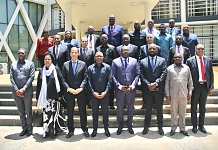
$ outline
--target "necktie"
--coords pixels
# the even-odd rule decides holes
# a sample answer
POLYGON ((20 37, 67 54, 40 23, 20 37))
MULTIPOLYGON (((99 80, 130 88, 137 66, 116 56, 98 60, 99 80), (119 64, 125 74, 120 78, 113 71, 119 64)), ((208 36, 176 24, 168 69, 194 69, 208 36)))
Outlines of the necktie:
POLYGON ((56 53, 55 51, 56 57, 57 60, 58 56, 58 44, 56 47, 56 53))
POLYGON ((127 60, 125 58, 125 70, 127 67, 127 60))
POLYGON ((178 53, 180 53, 180 49, 178 45, 178 53))
POLYGON ((172 35, 173 29, 171 27, 170 31, 170 35, 172 35))
POLYGON ((73 62, 73 73, 75 76, 76 72, 76 62, 73 62))
POLYGON ((84 47, 83 52, 83 58, 86 59, 86 49, 84 47))
POLYGON ((203 61, 201 56, 200 58, 200 64, 201 70, 202 80, 205 81, 206 80, 204 70, 204 66, 203 61))
POLYGON ((89 40, 89 48, 92 48, 92 35, 89 35, 90 39, 89 40))
POLYGON ((152 56, 151 62, 152 70, 154 70, 154 58, 152 56))
POLYGON ((150 34, 152 34, 152 29, 150 29, 150 34))
POLYGON ((114 34, 114 30, 112 25, 110 28, 111 35, 112 34, 113 35, 114 34))

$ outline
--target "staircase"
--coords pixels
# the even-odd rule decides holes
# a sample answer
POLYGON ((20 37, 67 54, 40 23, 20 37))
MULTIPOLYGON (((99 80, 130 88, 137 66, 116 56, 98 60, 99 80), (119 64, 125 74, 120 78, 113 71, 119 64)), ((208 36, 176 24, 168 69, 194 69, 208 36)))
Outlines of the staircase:
MULTIPOLYGON (((19 126, 20 124, 18 112, 17 108, 13 99, 12 98, 12 94, 11 90, 12 88, 10 84, 6 84, 4 85, 0 85, 0 126, 19 126)), ((206 110, 205 121, 205 125, 217 125, 218 123, 218 89, 214 90, 213 95, 208 97, 207 101, 206 110)), ((141 91, 137 91, 135 101, 134 117, 133 119, 134 123, 134 127, 143 127, 144 123, 144 118, 145 110, 140 109, 142 105, 141 91)), ((165 99, 164 102, 163 108, 164 120, 164 126, 170 126, 170 104, 165 99)), ((109 109, 109 123, 110 127, 117 127, 116 118, 116 109, 114 110, 109 109)), ((189 101, 187 106, 186 121, 186 125, 191 126, 192 124, 191 125, 190 101, 189 101)), ((76 104, 75 110, 75 114, 74 119, 75 123, 75 127, 80 127, 79 113, 77 105, 76 104)), ((88 126, 92 128, 92 113, 91 109, 87 109, 87 114, 88 126)), ((157 126, 156 122, 156 110, 152 110, 152 117, 151 126, 157 126)), ((35 111, 39 110, 36 106, 35 92, 34 93, 33 98, 33 102, 32 106, 34 112, 35 111)), ((103 127, 102 120, 101 111, 100 109, 99 123, 99 127, 103 127)), ((125 117, 124 115, 124 120, 126 120, 127 109, 125 109, 124 111, 125 117)), ((36 88, 36 85, 34 85, 34 92, 36 88)), ((66 115, 66 111, 65 109, 65 113, 66 115)))

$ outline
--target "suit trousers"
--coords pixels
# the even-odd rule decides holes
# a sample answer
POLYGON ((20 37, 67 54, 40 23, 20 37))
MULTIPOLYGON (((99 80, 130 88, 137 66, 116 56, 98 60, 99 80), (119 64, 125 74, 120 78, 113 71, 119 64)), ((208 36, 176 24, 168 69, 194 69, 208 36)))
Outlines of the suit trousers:
POLYGON ((111 86, 109 98, 109 106, 114 106, 114 83, 111 83, 111 86))
POLYGON ((115 93, 116 97, 117 109, 117 118, 118 128, 121 129, 123 128, 124 112, 124 103, 125 99, 127 100, 127 104, 128 108, 127 113, 127 126, 128 128, 133 127, 133 110, 135 97, 136 89, 134 89, 130 92, 126 94, 122 91, 118 89, 116 89, 115 93))
POLYGON ((93 96, 91 97, 93 97, 92 100, 92 108, 93 124, 93 129, 96 130, 97 130, 98 126, 99 109, 99 105, 101 105, 102 114, 103 118, 103 123, 105 131, 107 129, 108 129, 109 124, 107 123, 109 122, 108 117, 108 108, 109 98, 107 94, 104 98, 100 99, 98 99, 93 96))
POLYGON ((171 130, 174 130, 174 132, 179 124, 180 130, 181 131, 185 131, 185 116, 186 112, 187 98, 179 98, 171 97, 170 107, 171 115, 171 130), (179 120, 178 122, 177 115, 179 111, 179 120))
POLYGON ((44 56, 43 55, 39 55, 38 57, 38 61, 41 69, 42 67, 43 69, 44 63, 44 56))
POLYGON ((68 128, 69 132, 74 132, 75 127, 74 126, 74 112, 75 102, 75 98, 77 99, 77 103, 79 108, 80 120, 81 127, 83 131, 87 131, 88 130, 87 121, 87 120, 86 103, 84 95, 84 91, 82 91, 82 92, 76 95, 74 95, 70 93, 69 92, 65 93, 65 97, 67 104, 67 111, 68 119, 67 124, 68 122, 68 128))
POLYGON ((33 127, 32 110, 32 99, 33 95, 32 94, 30 95, 25 95, 24 98, 21 98, 16 95, 13 95, 13 97, 14 99, 19 112, 20 119, 21 125, 23 130, 27 130, 32 131, 33 127))
POLYGON ((144 124, 145 127, 149 127, 150 125, 151 118, 152 112, 153 100, 155 103, 157 115, 157 120, 158 128, 162 128, 163 122, 163 107, 164 93, 152 92, 152 94, 145 94, 146 100, 146 108, 144 124))
POLYGON ((89 85, 87 83, 86 88, 84 92, 86 101, 87 106, 88 105, 90 104, 91 95, 91 91, 89 85))
POLYGON ((206 85, 206 83, 204 84, 199 84, 199 86, 198 90, 196 90, 194 89, 192 93, 191 104, 191 118, 193 127, 197 127, 197 106, 199 102, 199 124, 198 124, 201 128, 204 124, 204 121, 206 109, 205 107, 207 98, 208 92, 206 85))

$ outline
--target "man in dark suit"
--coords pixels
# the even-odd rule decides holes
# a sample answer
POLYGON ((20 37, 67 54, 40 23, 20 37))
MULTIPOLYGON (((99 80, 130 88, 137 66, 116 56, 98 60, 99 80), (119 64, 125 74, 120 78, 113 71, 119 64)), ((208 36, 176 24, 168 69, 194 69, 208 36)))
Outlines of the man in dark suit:
POLYGON ((128 116, 127 123, 128 130, 130 134, 134 134, 134 132, 132 128, 133 126, 133 110, 135 97, 136 89, 140 74, 140 71, 138 63, 136 59, 131 57, 129 57, 129 50, 127 46, 123 46, 121 50, 121 57, 114 59, 112 65, 112 75, 115 86, 115 91, 117 106, 117 118, 118 126, 117 135, 120 135, 122 132, 123 124, 124 102, 125 98, 127 101, 128 111, 127 118, 128 116))
POLYGON ((89 26, 87 32, 88 30, 88 34, 86 35, 88 40, 88 48, 94 50, 95 52, 95 50, 99 45, 100 47, 100 36, 92 33, 95 31, 93 26, 89 26))
POLYGON ((122 26, 115 24, 115 16, 113 15, 112 14, 109 18, 109 25, 103 26, 102 29, 102 33, 100 34, 106 34, 108 37, 108 42, 109 44, 114 46, 115 48, 120 45, 122 45, 122 37, 124 33, 122 26))
POLYGON ((55 45, 51 47, 49 47, 48 52, 52 53, 54 57, 53 65, 54 63, 54 65, 59 67, 59 68, 61 71, 64 63, 65 62, 67 61, 70 60, 68 52, 68 47, 60 44, 61 40, 61 39, 60 35, 55 35, 54 38, 54 43, 55 45))
MULTIPOLYGON (((128 47, 129 51, 129 57, 132 57, 138 60, 139 58, 139 53, 137 49, 137 46, 136 46, 132 44, 130 44, 130 36, 128 34, 124 34, 122 38, 123 44, 128 47)), ((122 45, 121 45, 116 48, 117 56, 118 57, 122 56, 121 55, 121 48, 124 46, 122 45)))
POLYGON ((191 54, 190 56, 190 52, 188 48, 183 46, 182 45, 183 39, 181 35, 177 35, 176 38, 176 44, 175 46, 170 48, 168 62, 168 66, 169 66, 174 63, 174 59, 173 59, 175 54, 179 53, 180 54, 181 54, 183 61, 182 59, 182 64, 185 64, 187 59, 190 58, 191 54))
POLYGON ((62 71, 63 76, 64 80, 65 94, 65 98, 67 102, 67 106, 68 124, 68 129, 69 131, 66 137, 66 138, 70 138, 74 133, 74 119, 73 119, 75 103, 75 98, 77 98, 77 101, 79 109, 81 127, 84 133, 85 137, 89 137, 87 122, 86 104, 84 92, 87 82, 86 65, 84 61, 78 60, 79 51, 76 47, 72 47, 70 52, 71 60, 64 63, 62 71))
MULTIPOLYGON (((86 36, 85 36, 83 37, 82 37, 81 41, 81 45, 80 52, 78 58, 78 59, 83 61, 87 63, 86 64, 87 68, 94 63, 94 56, 95 52, 94 50, 89 48, 88 45, 88 40, 86 36)), ((91 95, 90 90, 88 84, 86 86, 85 92, 84 90, 86 102, 88 108, 91 109, 90 98, 91 100, 90 95, 91 95)))
POLYGON ((169 28, 167 28, 165 32, 168 34, 170 34, 172 37, 174 42, 175 42, 176 36, 180 34, 181 34, 181 33, 180 29, 176 28, 175 25, 175 21, 172 19, 170 19, 169 22, 169 28))
POLYGON ((204 121, 206 109, 205 108, 207 97, 207 95, 211 95, 212 94, 212 90, 214 87, 214 78, 212 64, 211 58, 204 56, 204 47, 201 43, 196 46, 196 55, 189 58, 186 62, 186 63, 189 67, 191 71, 194 88, 191 99, 191 118, 193 127, 192 132, 196 134, 197 132, 197 105, 199 102, 199 114, 200 112, 199 118, 199 122, 198 126, 200 131, 206 134, 207 134, 207 132, 204 127, 204 121))
POLYGON ((154 100, 157 112, 157 120, 159 132, 160 135, 164 135, 164 132, 162 128, 163 122, 163 108, 165 82, 167 73, 167 67, 165 59, 160 57, 156 55, 157 53, 157 45, 153 44, 150 44, 149 47, 148 51, 149 53, 149 57, 144 58, 146 59, 141 60, 140 65, 142 82, 148 86, 144 86, 145 90, 144 98, 145 96, 146 98, 146 109, 144 125, 144 129, 142 132, 143 136, 144 135, 148 133, 148 129, 150 125, 152 109, 153 101, 154 100))

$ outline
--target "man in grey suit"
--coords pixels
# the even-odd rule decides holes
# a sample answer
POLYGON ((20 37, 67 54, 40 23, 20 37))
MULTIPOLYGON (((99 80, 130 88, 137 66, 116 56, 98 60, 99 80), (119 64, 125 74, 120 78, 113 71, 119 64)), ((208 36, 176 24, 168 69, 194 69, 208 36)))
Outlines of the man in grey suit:
POLYGON ((124 102, 124 98, 125 99, 127 100, 128 112, 127 126, 130 134, 134 134, 134 132, 132 128, 133 126, 133 111, 136 88, 139 79, 140 73, 140 71, 138 63, 136 59, 131 57, 129 57, 129 51, 128 46, 123 46, 121 50, 121 57, 114 59, 112 63, 112 75, 115 86, 115 91, 117 106, 117 118, 118 126, 117 135, 119 135, 122 133, 123 123, 124 102))
POLYGON ((204 127, 204 121, 206 109, 205 108, 207 97, 207 96, 212 94, 212 90, 214 87, 214 76, 213 71, 211 58, 204 56, 204 47, 201 43, 196 46, 196 55, 189 58, 186 62, 186 63, 189 67, 191 71, 193 83, 194 85, 194 89, 192 93, 191 104, 191 118, 193 127, 192 131, 195 135, 197 132, 197 105, 199 102, 199 114, 200 112, 199 118, 199 122, 198 126, 200 131, 206 134, 207 134, 207 132, 204 127))
POLYGON ((165 81, 167 73, 166 67, 167 68, 165 59, 158 56, 157 55, 157 45, 153 44, 150 44, 148 49, 149 55, 149 57, 144 58, 146 59, 141 60, 140 65, 142 82, 144 83, 145 93, 143 96, 146 97, 146 109, 144 125, 144 129, 142 133, 144 135, 148 133, 148 129, 150 125, 153 100, 155 104, 157 112, 157 117, 159 133, 160 135, 164 135, 164 132, 162 128, 163 122, 163 106, 165 82, 165 81))
POLYGON ((55 59, 54 59, 53 63, 56 67, 57 65, 61 71, 64 63, 65 62, 67 61, 70 60, 68 52, 68 47, 60 44, 61 40, 61 39, 60 35, 55 35, 54 38, 54 43, 55 45, 51 47, 49 47, 48 52, 52 53, 55 59))
POLYGON ((12 96, 14 99, 18 109, 22 128, 23 129, 21 133, 20 132, 20 136, 24 136, 24 135, 28 136, 32 135, 33 126, 32 123, 33 122, 32 117, 32 104, 33 90, 32 83, 34 79, 35 71, 34 63, 30 61, 25 59, 26 55, 26 50, 22 48, 21 47, 18 51, 18 56, 19 60, 16 62, 12 63, 10 71, 10 80, 12 84, 13 89, 12 90, 12 96))
POLYGON ((87 41, 88 39, 87 44, 88 48, 93 50, 94 52, 99 45, 100 47, 100 36, 96 34, 94 34, 94 30, 95 31, 93 26, 89 26, 87 30, 88 34, 86 35, 87 37, 87 41))

